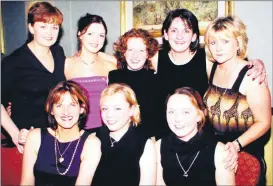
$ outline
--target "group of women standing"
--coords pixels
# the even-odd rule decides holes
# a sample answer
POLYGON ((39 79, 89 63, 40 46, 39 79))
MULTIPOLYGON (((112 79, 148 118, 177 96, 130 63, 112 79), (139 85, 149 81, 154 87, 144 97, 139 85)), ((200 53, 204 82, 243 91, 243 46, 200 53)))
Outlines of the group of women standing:
MULTIPOLYGON (((37 2, 28 10, 28 27, 33 39, 15 51, 2 61, 2 102, 5 106, 11 101, 11 118, 4 112, 6 120, 1 122, 20 151, 24 148, 23 168, 21 184, 36 185, 50 184, 57 185, 64 182, 68 185, 109 185, 163 185, 175 185, 200 183, 205 184, 234 184, 234 171, 239 151, 244 150, 256 156, 263 157, 263 146, 257 141, 255 147, 250 146, 270 128, 271 118, 270 93, 263 81, 265 75, 261 75, 262 84, 246 75, 248 62, 244 60, 247 54, 247 38, 244 24, 235 17, 218 18, 209 25, 205 36, 206 50, 200 49, 198 22, 194 14, 185 9, 178 9, 169 12, 163 24, 162 33, 164 40, 164 50, 158 50, 158 43, 147 31, 140 29, 133 29, 122 35, 114 45, 115 58, 100 51, 103 46, 107 32, 106 24, 100 16, 87 14, 79 19, 77 36, 80 44, 80 50, 72 58, 66 58, 61 47, 55 44, 63 18, 59 10, 47 2, 37 2), (150 138, 154 136, 158 139, 156 146, 150 138), (207 130, 203 130, 212 126, 214 135, 207 130)), ((9 167, 19 167, 21 156, 15 147, 8 150, 2 146, 2 167, 8 176, 9 167), (13 157, 17 161, 17 165, 6 157, 13 157)), ((19 184, 13 176, 13 183, 2 175, 2 184, 19 184)), ((263 69, 263 65, 259 61, 255 63, 260 73, 263 69)))

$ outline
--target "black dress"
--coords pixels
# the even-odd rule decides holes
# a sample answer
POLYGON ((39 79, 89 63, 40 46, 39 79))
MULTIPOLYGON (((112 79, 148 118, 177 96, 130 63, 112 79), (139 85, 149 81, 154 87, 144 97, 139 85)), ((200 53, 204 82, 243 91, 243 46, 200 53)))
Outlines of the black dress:
POLYGON ((113 143, 114 139, 111 138, 110 142, 109 130, 106 126, 102 126, 99 132, 96 133, 101 142, 102 157, 96 171, 92 182, 92 186, 106 186, 110 185, 117 186, 138 186, 140 181, 140 169, 139 162, 142 155, 144 151, 145 145, 147 141, 147 137, 145 137, 138 132, 135 127, 131 125, 128 130, 121 139, 117 142, 113 143), (111 148, 111 140, 114 145, 111 148))
POLYGON ((162 138, 160 151, 161 155, 161 163, 163 170, 163 178, 166 185, 171 186, 179 186, 183 185, 188 186, 194 186, 205 185, 211 186, 216 185, 215 176, 215 168, 214 159, 215 149, 217 142, 213 138, 206 134, 201 134, 197 133, 194 137, 187 142, 182 141, 177 138, 172 132, 167 137, 162 138), (179 164, 179 160, 184 170, 187 171, 187 176, 183 176, 184 172, 179 164), (191 168, 188 167, 192 164, 191 168), (178 156, 177 160, 176 152, 178 156))
POLYGON ((12 113, 11 118, 19 129, 25 128, 28 129, 32 126, 36 128, 46 127, 48 123, 47 120, 47 115, 45 111, 45 103, 50 89, 55 86, 59 82, 65 80, 64 69, 64 64, 65 58, 62 46, 56 45, 50 47, 54 60, 54 70, 52 73, 47 70, 32 52, 26 44, 16 50, 10 55, 4 58, 1 64, 1 81, 2 85, 1 94, 2 94, 1 98, 2 104, 6 106, 8 102, 12 102, 12 113))
POLYGON ((127 69, 123 69, 115 70, 109 72, 109 84, 116 83, 124 83, 130 86, 133 90, 135 92, 138 103, 140 106, 141 119, 141 123, 138 127, 138 130, 141 130, 143 135, 146 135, 147 137, 158 136, 158 125, 159 121, 158 113, 159 115, 158 104, 158 88, 156 76, 154 73, 154 70, 148 69, 149 70, 143 69, 136 71, 132 71, 127 69))
MULTIPOLYGON (((81 135, 80 139, 81 140, 77 139, 71 142, 67 142, 63 143, 57 141, 61 153, 65 152, 63 155, 64 160, 62 163, 58 163, 59 172, 64 173, 69 166, 70 162, 72 161, 71 166, 70 167, 65 175, 60 175, 57 170, 56 166, 55 147, 55 138, 50 134, 46 128, 42 128, 41 131, 41 143, 38 154, 36 162, 34 166, 35 185, 40 186, 60 186, 58 185, 74 186, 76 182, 79 173, 81 160, 81 155, 85 142, 89 135, 89 133, 85 132, 81 135), (75 151, 75 155, 73 161, 72 160, 72 157, 75 151), (77 147, 76 152, 75 150, 76 146, 77 147)), ((57 158, 61 157, 57 149, 57 151, 57 158)))

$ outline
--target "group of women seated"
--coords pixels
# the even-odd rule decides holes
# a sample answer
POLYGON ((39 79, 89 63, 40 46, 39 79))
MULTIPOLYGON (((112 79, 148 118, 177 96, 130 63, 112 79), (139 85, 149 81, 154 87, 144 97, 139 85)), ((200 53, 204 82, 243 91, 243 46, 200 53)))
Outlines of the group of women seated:
POLYGON ((61 46, 55 44, 63 19, 62 13, 48 2, 36 2, 29 8, 27 23, 31 39, 4 59, 1 64, 2 90, 1 124, 7 132, 6 145, 2 145, 2 172, 14 174, 14 170, 8 167, 16 167, 17 174, 22 175, 18 179, 2 176, 2 184, 41 185, 186 185, 234 185, 238 153, 245 151, 258 158, 264 158, 264 149, 261 138, 270 129, 271 119, 271 99, 269 90, 265 82, 264 64, 259 60, 247 61, 247 42, 246 27, 239 18, 230 16, 218 18, 210 23, 205 33, 205 49, 200 48, 198 21, 195 15, 187 9, 177 9, 169 12, 162 26, 163 49, 159 51, 159 43, 144 29, 131 29, 121 36, 114 44, 114 56, 101 52, 108 30, 102 17, 88 13, 79 19, 77 36, 80 46, 79 51, 72 57, 66 57, 61 46))

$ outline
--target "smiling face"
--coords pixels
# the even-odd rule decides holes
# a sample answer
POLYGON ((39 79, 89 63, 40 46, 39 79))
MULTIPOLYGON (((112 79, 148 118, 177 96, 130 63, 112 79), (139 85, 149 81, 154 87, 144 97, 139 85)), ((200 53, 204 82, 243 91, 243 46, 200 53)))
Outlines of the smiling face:
POLYGON ((55 119, 57 122, 58 128, 60 127, 64 129, 69 129, 74 127, 78 127, 78 122, 80 114, 81 114, 84 112, 84 108, 81 108, 78 102, 72 98, 69 92, 66 92, 60 99, 58 102, 53 104, 52 112, 51 113, 55 118, 55 119))
POLYGON ((101 101, 101 113, 102 119, 104 123, 112 133, 123 129, 129 127, 131 120, 132 115, 133 117, 134 111, 134 107, 130 106, 125 97, 123 93, 119 92, 116 93, 110 96, 105 96, 101 101))
POLYGON ((92 23, 88 28, 84 34, 78 33, 82 45, 82 49, 86 50, 89 52, 93 53, 97 53, 103 46, 105 41, 106 33, 104 26, 100 23, 92 23))
POLYGON ((189 97, 185 95, 179 94, 173 94, 169 99, 167 105, 167 110, 166 110, 168 125, 172 132, 179 138, 184 141, 188 141, 189 140, 198 132, 198 128, 197 123, 201 121, 201 117, 198 113, 198 111, 192 103, 189 97))
POLYGON ((209 36, 208 39, 208 47, 214 60, 218 62, 219 63, 223 63, 227 61, 235 59, 237 56, 237 51, 239 48, 237 40, 234 38, 226 36, 222 33, 217 33, 213 35, 215 36, 209 36))
POLYGON ((127 63, 127 68, 130 70, 136 71, 142 69, 146 61, 148 56, 147 53, 146 44, 145 46, 144 42, 142 38, 130 38, 127 42, 127 50, 125 54, 125 58, 127 63))
POLYGON ((59 25, 55 24, 40 22, 36 22, 32 25, 33 24, 28 24, 28 27, 31 34, 33 34, 34 42, 35 42, 42 46, 49 47, 53 45, 56 41, 58 37, 59 31, 59 25))
POLYGON ((190 29, 185 20, 184 22, 181 18, 177 17, 172 22, 168 30, 164 30, 164 34, 165 40, 169 41, 170 46, 173 51, 178 52, 185 52, 190 50, 190 44, 196 40, 196 34, 193 34, 193 33, 192 29, 190 29))

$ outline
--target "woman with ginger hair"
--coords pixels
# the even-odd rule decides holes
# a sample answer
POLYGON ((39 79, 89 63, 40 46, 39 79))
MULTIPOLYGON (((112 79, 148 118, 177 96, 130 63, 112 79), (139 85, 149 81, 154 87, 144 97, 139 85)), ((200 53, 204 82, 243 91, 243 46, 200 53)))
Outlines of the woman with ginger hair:
POLYGON ((97 132, 97 136, 101 141, 101 146, 102 156, 94 177, 93 184, 94 186, 113 185, 128 185, 132 186, 145 185, 155 185, 156 173, 156 165, 155 148, 152 140, 143 135, 137 130, 140 120, 140 112, 136 96, 132 89, 128 86, 124 84, 115 84, 110 85, 102 92, 100 102, 102 119, 105 125, 97 132))
MULTIPOLYGON (((63 17, 59 9, 46 2, 37 2, 32 4, 27 13, 27 21, 30 39, 25 44, 3 59, 1 66, 2 87, 1 91, 2 95, 1 100, 3 105, 7 106, 8 102, 12 102, 12 113, 11 118, 17 127, 16 134, 10 134, 10 136, 17 135, 19 144, 24 145, 29 129, 33 128, 39 128, 47 126, 47 118, 44 106, 49 90, 59 82, 65 80, 64 71, 64 64, 65 58, 63 50, 59 45, 54 45, 58 36, 60 27, 63 21, 63 17)), ((1 181, 3 185, 8 184, 19 185, 21 161, 22 157, 18 153, 16 147, 12 148, 3 148, 3 146, 8 144, 2 144, 1 160, 2 160, 2 177, 1 181)))
POLYGON ((65 66, 65 75, 67 80, 71 80, 76 82, 80 84, 85 88, 88 93, 89 102, 90 106, 90 112, 87 118, 87 122, 85 128, 85 130, 92 132, 96 131, 102 124, 100 113, 99 101, 100 95, 103 89, 107 87, 108 79, 108 75, 109 71, 116 69, 116 65, 108 60, 112 58, 104 53, 99 52, 104 45, 107 33, 107 27, 102 17, 95 15, 87 14, 81 17, 78 22, 78 29, 77 36, 80 43, 80 49, 75 56, 66 59, 65 66))
POLYGON ((157 121, 158 117, 157 106, 157 89, 158 89, 155 72, 152 68, 150 58, 155 55, 159 48, 158 42, 145 30, 141 29, 131 29, 119 38, 114 44, 115 56, 117 59, 117 64, 118 70, 110 71, 109 76, 109 84, 116 83, 124 83, 128 85, 132 88, 136 95, 138 102, 140 106, 141 120, 141 124, 139 127, 143 134, 149 137, 158 136, 157 127, 158 122, 157 121))

